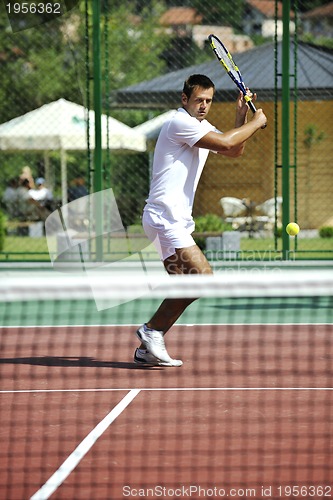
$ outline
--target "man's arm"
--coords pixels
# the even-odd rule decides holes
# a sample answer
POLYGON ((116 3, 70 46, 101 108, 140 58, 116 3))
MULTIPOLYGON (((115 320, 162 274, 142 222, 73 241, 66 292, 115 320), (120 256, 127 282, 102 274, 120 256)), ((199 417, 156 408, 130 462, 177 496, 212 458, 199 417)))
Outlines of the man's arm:
POLYGON ((195 146, 213 151, 231 157, 239 157, 244 151, 245 142, 264 125, 265 125, 267 121, 266 117, 261 109, 258 109, 250 121, 238 127, 236 127, 222 134, 213 131, 208 133, 195 144, 195 146))
MULTIPOLYGON (((242 155, 244 151, 246 142, 255 132, 265 124, 267 120, 262 110, 257 110, 251 121, 247 124, 247 115, 249 108, 241 92, 237 98, 236 107, 235 128, 223 134, 219 134, 214 132, 209 133, 196 143, 196 146, 211 150, 228 157, 238 157, 242 155)), ((252 97, 254 102, 256 99, 256 94, 252 95, 248 88, 248 94, 252 97)))
MULTIPOLYGON (((247 114, 249 109, 243 97, 241 92, 237 100, 236 108, 235 127, 233 128, 238 128, 244 125, 247 121, 247 114)), ((225 156, 235 158, 243 155, 245 148, 246 142, 245 142, 228 150, 217 153, 225 156)), ((254 99, 257 97, 255 95, 254 99)))

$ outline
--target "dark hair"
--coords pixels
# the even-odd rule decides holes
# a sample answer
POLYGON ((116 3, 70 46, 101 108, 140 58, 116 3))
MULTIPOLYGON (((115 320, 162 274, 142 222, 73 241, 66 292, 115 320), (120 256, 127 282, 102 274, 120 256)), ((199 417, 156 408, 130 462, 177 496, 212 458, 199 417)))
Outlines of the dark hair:
POLYGON ((192 74, 184 83, 183 92, 189 99, 195 87, 201 87, 205 89, 213 88, 213 89, 215 93, 215 86, 211 79, 204 75, 198 74, 192 74))

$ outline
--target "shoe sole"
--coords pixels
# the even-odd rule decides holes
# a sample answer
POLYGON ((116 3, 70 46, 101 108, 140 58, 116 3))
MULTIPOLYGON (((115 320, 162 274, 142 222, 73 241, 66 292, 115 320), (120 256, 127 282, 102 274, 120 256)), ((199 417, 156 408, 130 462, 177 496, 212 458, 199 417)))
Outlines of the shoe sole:
POLYGON ((139 360, 134 358, 134 362, 138 365, 140 366, 151 367, 157 366, 168 367, 175 367, 176 365, 169 364, 161 362, 148 362, 139 360))
POLYGON ((149 362, 139 360, 135 358, 134 357, 134 362, 137 364, 141 366, 150 367, 156 366, 165 367, 179 367, 183 365, 181 364, 174 364, 163 362, 159 362, 157 361, 156 363, 152 362, 151 363, 149 362))

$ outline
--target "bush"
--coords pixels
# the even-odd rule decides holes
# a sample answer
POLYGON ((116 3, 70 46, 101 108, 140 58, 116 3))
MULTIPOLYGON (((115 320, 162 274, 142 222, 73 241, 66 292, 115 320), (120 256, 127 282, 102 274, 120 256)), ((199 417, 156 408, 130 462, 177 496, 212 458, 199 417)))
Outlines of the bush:
POLYGON ((333 227, 331 226, 324 226, 319 229, 319 236, 323 238, 332 238, 333 236, 333 227))
MULTIPOLYGON (((195 223, 195 233, 202 233, 206 232, 210 233, 215 232, 221 235, 225 231, 232 231, 232 225, 222 220, 218 215, 214 214, 206 214, 206 215, 198 217, 194 219, 195 223)), ((206 245, 206 241, 205 237, 194 237, 197 245, 204 251, 206 245)))
POLYGON ((283 227, 280 226, 276 227, 274 234, 275 237, 280 238, 282 237, 282 228, 283 227))
POLYGON ((5 235, 5 218, 4 214, 0 211, 0 251, 2 251, 4 247, 5 235))

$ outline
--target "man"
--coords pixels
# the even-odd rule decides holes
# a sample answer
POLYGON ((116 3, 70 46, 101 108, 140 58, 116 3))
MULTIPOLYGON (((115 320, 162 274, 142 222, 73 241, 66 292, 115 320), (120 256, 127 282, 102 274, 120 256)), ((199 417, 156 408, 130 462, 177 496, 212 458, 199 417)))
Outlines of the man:
POLYGON ((42 177, 40 177, 35 180, 36 189, 31 189, 30 193, 32 198, 38 202, 41 206, 51 211, 53 208, 52 201, 53 203, 53 195, 50 189, 48 189, 45 185, 45 179, 42 177))
MULTIPOLYGON (((243 154, 246 140, 266 125, 266 118, 262 110, 258 109, 249 122, 247 120, 248 106, 241 93, 237 99, 236 108, 235 128, 222 134, 205 119, 212 105, 215 88, 214 84, 207 76, 194 74, 185 81, 181 98, 182 104, 173 117, 163 125, 155 148, 152 179, 149 196, 143 214, 143 227, 149 239, 155 243, 168 274, 212 274, 212 269, 206 258, 194 241, 191 235, 194 229, 192 214, 194 198, 199 179, 210 151, 230 157, 238 157, 243 154)), ((164 336, 186 308, 194 299, 180 299, 165 299, 152 318, 138 329, 136 333, 141 342, 134 355, 134 361, 139 364, 150 366, 181 366, 183 361, 170 358, 165 345, 164 336)))
POLYGON ((17 190, 17 215, 20 220, 25 221, 43 220, 44 218, 45 210, 38 201, 33 198, 29 178, 23 178, 17 190))

